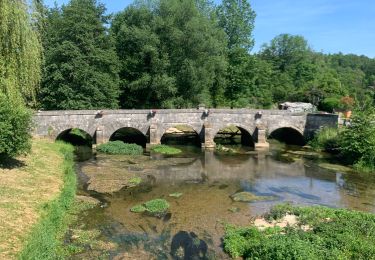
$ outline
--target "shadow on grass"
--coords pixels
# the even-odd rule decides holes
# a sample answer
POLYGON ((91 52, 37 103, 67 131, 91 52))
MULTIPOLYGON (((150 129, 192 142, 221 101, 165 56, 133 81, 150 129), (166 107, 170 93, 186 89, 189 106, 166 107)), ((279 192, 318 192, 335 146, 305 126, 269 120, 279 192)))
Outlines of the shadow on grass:
POLYGON ((27 165, 23 162, 17 159, 2 155, 0 155, 0 169, 5 169, 12 170, 10 169, 20 168, 25 166, 27 165))

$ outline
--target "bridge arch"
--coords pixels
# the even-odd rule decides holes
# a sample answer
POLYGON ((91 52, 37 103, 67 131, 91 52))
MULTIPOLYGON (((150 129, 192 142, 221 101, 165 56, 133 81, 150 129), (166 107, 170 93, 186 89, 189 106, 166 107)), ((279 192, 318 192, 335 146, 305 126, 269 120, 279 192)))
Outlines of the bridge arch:
POLYGON ((180 124, 169 124, 163 127, 160 132, 160 143, 165 144, 188 144, 200 146, 203 141, 202 126, 196 126, 189 124, 184 123, 180 124))
POLYGON ((275 126, 268 129, 268 138, 277 140, 287 144, 296 145, 301 145, 301 146, 306 144, 306 141, 304 136, 304 132, 300 129, 294 126, 288 125, 284 126, 275 126))
MULTIPOLYGON (((222 130, 227 129, 233 129, 234 132, 236 128, 240 132, 238 133, 233 133, 241 136, 241 144, 245 145, 246 146, 254 146, 255 144, 254 135, 255 131, 255 127, 252 127, 246 126, 242 124, 236 124, 227 123, 229 124, 225 124, 218 126, 215 127, 212 133, 213 133, 212 137, 211 137, 214 142, 219 140, 218 136, 222 130)), ((230 136, 234 134, 230 133, 226 134, 224 131, 223 134, 225 139, 225 135, 226 135, 230 136)))
POLYGON ((143 147, 146 147, 146 145, 149 141, 149 135, 146 135, 139 130, 135 128, 131 127, 123 127, 112 133, 113 134, 109 137, 109 141, 122 141, 125 143, 132 143, 137 144, 143 147))
POLYGON ((73 144, 73 145, 82 146, 90 146, 94 143, 94 139, 92 135, 87 132, 86 131, 79 128, 70 128, 59 132, 54 140, 58 141, 62 141, 73 144))
POLYGON ((133 129, 141 133, 145 136, 149 136, 150 125, 149 124, 145 124, 128 121, 130 122, 126 123, 115 121, 110 121, 105 123, 105 132, 104 134, 106 141, 109 141, 111 138, 118 130, 123 129, 133 129))

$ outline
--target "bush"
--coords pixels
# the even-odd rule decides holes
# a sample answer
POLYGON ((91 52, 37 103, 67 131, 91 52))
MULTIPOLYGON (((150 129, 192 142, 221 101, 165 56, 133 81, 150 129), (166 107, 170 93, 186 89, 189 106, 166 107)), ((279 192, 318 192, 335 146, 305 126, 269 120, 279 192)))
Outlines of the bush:
POLYGON ((172 147, 165 145, 156 145, 151 148, 152 151, 158 153, 170 155, 178 154, 182 152, 180 149, 172 147))
POLYGON ((358 170, 370 172, 375 171, 375 111, 374 109, 366 111, 356 111, 353 116, 350 125, 344 129, 340 135, 339 141, 343 157, 345 158, 347 162, 353 164, 358 170))
POLYGON ((125 143, 121 141, 112 141, 114 142, 110 142, 97 146, 97 151, 104 153, 118 155, 142 155, 143 153, 143 148, 140 146, 136 144, 131 144, 125 143))
POLYGON ((288 205, 280 205, 271 210, 270 216, 270 220, 277 220, 289 213, 297 216, 299 222, 297 226, 288 226, 284 228, 276 227, 268 228, 262 231, 254 227, 241 227, 227 226, 224 241, 224 249, 233 257, 237 257, 241 256, 247 259, 361 259, 373 259, 375 254, 375 215, 368 213, 359 212, 342 209, 333 209, 322 207, 295 207, 288 205), (312 230, 304 231, 299 225, 308 225, 312 230))
POLYGON ((317 150, 321 150, 333 153, 338 153, 339 151, 339 130, 336 128, 332 128, 326 127, 319 130, 314 137, 309 143, 309 144, 313 149, 317 150))
POLYGON ((31 112, 22 105, 11 101, 4 95, 0 92, 0 158, 13 157, 21 154, 25 154, 29 152, 31 148, 31 136, 30 134, 32 118, 31 117, 31 112))

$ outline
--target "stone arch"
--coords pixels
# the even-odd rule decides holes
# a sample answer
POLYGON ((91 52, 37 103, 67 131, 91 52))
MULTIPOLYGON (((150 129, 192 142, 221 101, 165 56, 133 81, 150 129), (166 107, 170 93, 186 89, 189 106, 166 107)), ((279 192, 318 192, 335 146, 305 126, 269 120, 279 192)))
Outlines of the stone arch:
POLYGON ((81 146, 85 145, 90 146, 94 143, 94 139, 92 135, 86 131, 80 128, 69 128, 59 132, 55 137, 55 141, 61 140, 62 141, 70 143, 74 145, 77 145, 81 146))
POLYGON ((150 124, 144 124, 140 123, 138 124, 130 122, 123 124, 125 123, 115 122, 108 122, 103 126, 104 128, 104 133, 105 141, 109 141, 111 137, 114 133, 120 129, 125 128, 131 128, 136 130, 142 133, 144 136, 149 137, 150 124))
POLYGON ((169 141, 172 141, 172 143, 178 143, 178 136, 183 137, 182 140, 181 144, 185 144, 186 143, 200 146, 204 139, 204 134, 202 130, 203 127, 186 123, 177 123, 175 124, 168 124, 164 125, 160 128, 159 137, 160 143, 165 143, 169 141), (173 129, 171 128, 175 128, 178 130, 182 132, 182 133, 177 133, 174 135, 172 134, 168 139, 168 130, 173 129), (190 134, 184 134, 183 131, 188 132, 190 129, 190 134), (174 138, 174 142, 173 141, 174 138))
POLYGON ((244 126, 246 125, 235 123, 226 123, 228 124, 219 125, 213 128, 212 134, 213 135, 208 138, 212 138, 212 142, 214 142, 215 137, 217 136, 220 131, 226 128, 231 127, 235 127, 239 129, 241 133, 241 143, 248 146, 254 146, 255 144, 255 140, 254 136, 256 128, 254 127, 244 126))
POLYGON ((113 132, 109 137, 109 141, 115 141, 119 140, 124 142, 127 143, 133 143, 143 146, 141 147, 146 147, 146 145, 149 141, 149 135, 146 135, 138 129, 133 127, 122 127, 113 132))
POLYGON ((303 131, 300 129, 294 126, 288 125, 284 126, 278 126, 272 127, 268 129, 268 137, 271 139, 275 139, 279 141, 283 142, 287 144, 298 145, 304 145, 307 143, 306 142, 303 131))

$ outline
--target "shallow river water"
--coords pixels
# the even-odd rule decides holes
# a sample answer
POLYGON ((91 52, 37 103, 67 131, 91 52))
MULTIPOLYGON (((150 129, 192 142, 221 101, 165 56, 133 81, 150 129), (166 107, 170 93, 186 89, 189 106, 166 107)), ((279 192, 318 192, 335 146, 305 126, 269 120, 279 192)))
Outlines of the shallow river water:
POLYGON ((99 155, 78 164, 81 187, 79 193, 92 196, 101 201, 101 206, 88 211, 78 218, 81 227, 88 230, 93 229, 100 231, 100 239, 114 245, 97 252, 90 248, 75 258, 94 258, 98 255, 104 255, 110 259, 225 259, 229 257, 222 251, 222 240, 225 224, 249 225, 254 218, 268 211, 271 206, 284 202, 303 205, 324 205, 330 207, 340 207, 375 212, 375 178, 346 171, 346 169, 325 169, 332 167, 322 155, 291 148, 275 145, 270 152, 246 152, 234 155, 223 154, 185 147, 181 155, 169 157, 154 154, 135 157, 99 155), (160 218, 130 212, 131 207, 156 198, 166 199, 170 205, 169 213, 160 218), (273 196, 272 200, 249 203, 236 202, 231 199, 231 195, 241 191, 248 191, 260 196, 273 196), (143 180, 138 186, 132 185, 130 180, 138 176, 143 180), (176 192, 183 193, 181 197, 175 198, 168 195, 176 192))

